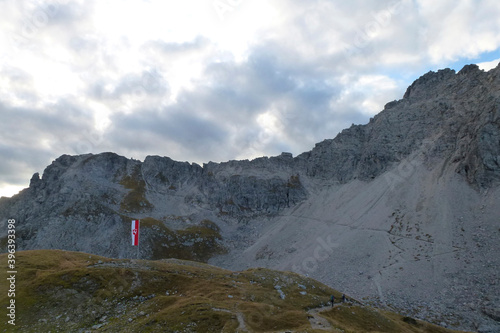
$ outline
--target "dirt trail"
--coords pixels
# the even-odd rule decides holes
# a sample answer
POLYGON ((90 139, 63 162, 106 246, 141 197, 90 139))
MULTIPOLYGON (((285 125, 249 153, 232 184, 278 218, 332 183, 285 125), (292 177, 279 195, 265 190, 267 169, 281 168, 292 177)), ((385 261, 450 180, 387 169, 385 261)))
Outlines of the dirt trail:
MULTIPOLYGON (((315 329, 328 331, 332 331, 332 327, 328 320, 320 316, 319 313, 329 310, 333 307, 329 306, 322 306, 324 307, 315 308, 308 310, 308 318, 310 322, 312 330, 313 329, 315 329)), ((335 304, 334 307, 336 307, 340 305, 341 304, 335 304)))
POLYGON ((239 323, 238 331, 236 332, 249 332, 249 331, 246 326, 244 320, 243 314, 241 312, 237 312, 237 319, 239 323))
POLYGON ((232 315, 236 315, 236 319, 238 320, 239 325, 236 332, 240 333, 241 332, 249 332, 249 331, 245 324, 243 314, 240 312, 236 312, 236 313, 233 311, 225 309, 213 308, 214 311, 219 311, 234 314, 232 315))
MULTIPOLYGON (((329 306, 324 306, 322 307, 314 308, 307 311, 310 324, 312 329, 322 330, 329 331, 333 331, 332 327, 328 320, 320 316, 319 314, 324 311, 330 310, 333 307, 329 306)), ((249 331, 245 323, 244 318, 242 313, 237 311, 236 312, 229 310, 225 309, 213 308, 213 310, 218 311, 230 313, 236 315, 239 325, 237 329, 237 333, 249 332, 249 331)), ((336 307, 340 305, 340 303, 333 306, 336 307)))

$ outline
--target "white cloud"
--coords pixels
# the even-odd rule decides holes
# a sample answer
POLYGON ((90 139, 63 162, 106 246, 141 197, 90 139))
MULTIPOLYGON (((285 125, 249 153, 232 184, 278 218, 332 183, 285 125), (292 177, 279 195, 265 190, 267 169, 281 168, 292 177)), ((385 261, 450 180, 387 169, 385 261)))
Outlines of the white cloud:
POLYGON ((479 2, 467 0, 457 1, 440 1, 420 0, 418 2, 420 6, 422 16, 426 19, 426 23, 428 31, 428 53, 431 60, 435 63, 442 63, 445 61, 454 61, 460 58, 474 58, 484 52, 489 52, 498 49, 500 45, 500 21, 497 19, 500 15, 500 4, 496 1, 483 1, 479 2))
MULTIPOLYGON (((377 2, 365 0, 347 2, 338 0, 204 1, 121 0, 101 1, 7 1, 1 2, 0 23, 0 115, 11 119, 3 123, 17 126, 17 134, 1 132, 1 158, 13 161, 2 170, 9 180, 0 187, 5 189, 27 184, 31 173, 42 170, 50 160, 64 153, 100 152, 108 149, 134 158, 144 158, 146 154, 169 155, 176 159, 204 162, 278 154, 284 149, 297 154, 311 148, 315 142, 334 137, 340 130, 352 123, 362 123, 382 109, 385 103, 401 97, 411 80, 437 66, 444 67, 457 60, 470 59, 500 49, 500 5, 496 0, 470 1, 390 0, 377 2), (29 115, 29 120, 17 117, 16 112, 29 115), (125 135, 135 131, 136 137, 125 135)), ((480 64, 482 68, 496 67, 497 62, 480 64)))
POLYGON ((10 197, 18 193, 23 189, 27 186, 19 185, 13 185, 6 183, 0 183, 0 197, 10 197))
POLYGON ((485 71, 488 71, 492 69, 497 67, 500 63, 500 58, 492 61, 479 63, 477 64, 479 68, 485 71))

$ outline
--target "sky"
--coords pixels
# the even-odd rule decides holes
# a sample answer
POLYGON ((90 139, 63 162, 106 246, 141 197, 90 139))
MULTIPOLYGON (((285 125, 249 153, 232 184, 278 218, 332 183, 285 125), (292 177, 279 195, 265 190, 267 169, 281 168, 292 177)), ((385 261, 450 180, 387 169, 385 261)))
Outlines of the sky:
POLYGON ((112 151, 127 157, 142 160, 148 155, 168 156, 175 160, 201 163, 274 156, 286 151, 296 155, 312 149, 315 143, 334 137, 343 129, 355 124, 365 124, 390 101, 401 99, 407 87, 420 76, 431 70, 450 68, 458 71, 466 64, 475 63, 485 70, 496 67, 500 61, 500 2, 496 0, 353 0, 349 1, 327 0, 192 0, 174 1, 148 0, 68 1, 0 0, 0 159, 0 196, 11 196, 27 186, 34 172, 42 173, 46 166, 62 154, 72 155, 112 151))

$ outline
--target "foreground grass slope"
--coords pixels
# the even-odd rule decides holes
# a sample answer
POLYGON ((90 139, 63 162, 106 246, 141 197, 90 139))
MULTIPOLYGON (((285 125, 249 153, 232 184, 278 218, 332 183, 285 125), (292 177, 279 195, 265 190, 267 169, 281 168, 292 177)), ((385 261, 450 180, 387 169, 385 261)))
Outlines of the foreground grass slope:
MULTIPOLYGON (((233 272, 204 264, 173 259, 152 261, 140 260, 116 260, 82 253, 53 250, 20 251, 17 255, 16 308, 16 327, 9 325, 5 319, 0 322, 0 332, 139 332, 309 332, 451 332, 445 329, 398 315, 369 308, 357 303, 340 305, 318 313, 329 321, 329 326, 324 329, 313 329, 310 320, 314 321, 308 310, 324 306, 332 293, 340 300, 340 293, 316 281, 293 273, 273 271, 266 269, 252 269, 241 272, 233 272)), ((7 292, 0 293, 0 306, 4 310, 8 304, 7 292)), ((1 254, 0 261, 6 263, 6 254, 1 254)), ((0 278, 5 281, 5 271, 0 278)))

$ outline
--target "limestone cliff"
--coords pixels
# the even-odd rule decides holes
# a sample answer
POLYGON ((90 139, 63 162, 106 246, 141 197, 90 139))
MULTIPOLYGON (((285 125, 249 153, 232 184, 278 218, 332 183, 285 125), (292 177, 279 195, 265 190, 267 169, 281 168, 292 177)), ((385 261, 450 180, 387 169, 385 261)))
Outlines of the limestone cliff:
MULTIPOLYGON (((108 153, 58 157, 42 174, 33 175, 29 187, 16 196, 0 200, 1 223, 10 218, 17 219, 18 249, 61 249, 86 252, 117 258, 134 258, 139 254, 130 245, 130 219, 142 220, 140 257, 146 259, 172 257, 205 261, 233 269, 242 269, 252 266, 277 267, 309 275, 355 296, 443 324, 487 332, 498 329, 500 247, 498 240, 500 233, 500 66, 487 73, 470 64, 457 73, 449 69, 426 73, 409 87, 401 100, 391 102, 366 125, 354 125, 332 138, 319 143, 310 151, 294 157, 287 153, 274 157, 200 165, 174 161, 168 157, 148 156, 143 162, 108 153)), ((4 246, 6 228, 1 228, 0 237, 4 246)))

